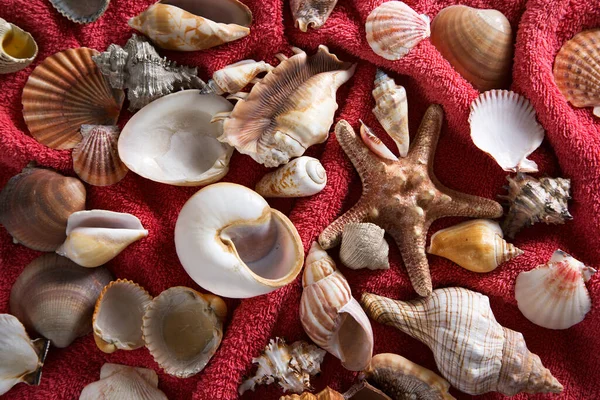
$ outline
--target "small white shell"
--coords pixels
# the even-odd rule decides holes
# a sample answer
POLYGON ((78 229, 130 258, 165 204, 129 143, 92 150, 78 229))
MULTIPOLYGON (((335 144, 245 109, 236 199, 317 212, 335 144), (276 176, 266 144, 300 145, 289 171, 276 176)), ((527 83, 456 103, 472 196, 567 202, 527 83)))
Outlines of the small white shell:
POLYGON ((36 57, 38 52, 38 47, 35 41, 31 35, 20 28, 0 18, 0 74, 6 74, 19 71, 30 65, 36 57))
POLYGON ((360 135, 362 140, 369 149, 378 156, 384 159, 394 161, 398 161, 398 159, 389 149, 372 131, 361 119, 360 135))
POLYGON ((505 171, 518 172, 537 172, 538 168, 536 163, 526 158, 538 148, 544 139, 544 129, 536 120, 535 110, 527 99, 520 95, 511 91, 503 90, 491 90, 481 94, 471 105, 469 120, 471 128, 471 138, 477 147, 491 156, 505 171))
POLYGON ((410 141, 408 123, 408 105, 406 91, 402 86, 396 85, 395 81, 382 71, 377 69, 374 89, 372 94, 376 104, 372 111, 384 129, 397 145, 400 156, 407 157, 410 141))
POLYGON ((158 377, 155 371, 145 368, 139 368, 116 364, 105 363, 102 367, 100 373, 100 380, 87 385, 82 391, 79 400, 168 400, 163 392, 158 389, 158 377))
POLYGON ((249 84, 258 75, 264 72, 268 72, 273 71, 274 67, 263 61, 258 62, 250 59, 240 61, 230 65, 213 73, 212 79, 208 81, 206 88, 201 91, 204 93, 214 93, 220 95, 224 93, 236 93, 249 84))
POLYGON ((327 182, 327 177, 326 172, 319 160, 307 156, 303 156, 293 160, 275 171, 267 174, 256 184, 256 192, 265 197, 300 197, 313 195, 323 190, 327 182))

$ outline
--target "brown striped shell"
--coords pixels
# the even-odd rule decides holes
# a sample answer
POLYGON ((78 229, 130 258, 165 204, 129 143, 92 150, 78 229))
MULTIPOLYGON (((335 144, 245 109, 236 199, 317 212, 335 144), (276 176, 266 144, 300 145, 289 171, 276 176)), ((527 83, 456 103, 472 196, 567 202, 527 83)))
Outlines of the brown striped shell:
POLYGON ((295 27, 299 28, 303 32, 307 32, 308 28, 319 29, 324 25, 335 6, 338 0, 290 0, 290 6, 295 23, 295 27))

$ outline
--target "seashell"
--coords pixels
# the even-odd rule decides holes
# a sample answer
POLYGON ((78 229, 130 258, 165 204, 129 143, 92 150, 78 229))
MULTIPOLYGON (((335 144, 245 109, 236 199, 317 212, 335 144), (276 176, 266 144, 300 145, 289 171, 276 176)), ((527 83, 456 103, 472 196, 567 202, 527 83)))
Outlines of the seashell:
POLYGON ((80 131, 83 138, 82 142, 75 147, 72 153, 74 171, 82 180, 92 185, 99 186, 106 186, 114 184, 120 181, 127 174, 128 170, 119 157, 117 147, 118 138, 120 133, 119 126, 82 125, 80 131))
POLYGON ((340 393, 334 390, 329 387, 327 387, 320 392, 315 394, 309 392, 305 392, 300 395, 296 394, 281 396, 278 400, 345 400, 344 396, 340 393))
POLYGON ((129 110, 134 111, 138 110, 155 100, 171 93, 186 89, 203 89, 206 85, 197 75, 197 68, 177 65, 177 63, 161 57, 156 50, 145 37, 133 34, 123 49, 115 44, 111 44, 106 51, 92 58, 102 73, 108 80, 111 86, 116 89, 128 89, 127 94, 129 102, 129 110))
POLYGON ((110 0, 50 0, 50 2, 55 9, 61 14, 73 22, 81 24, 87 24, 98 20, 104 13, 109 6, 110 0))
POLYGON ((219 96, 213 94, 199 95, 199 90, 187 90, 163 97, 151 103, 135 114, 124 127, 119 138, 118 147, 120 157, 130 170, 148 179, 158 182, 180 186, 192 186, 205 185, 219 180, 225 176, 229 169, 229 161, 234 149, 216 139, 222 131, 222 125, 208 123, 215 113, 233 109, 231 103, 219 96))
POLYGON ((512 58, 514 50, 512 29, 509 21, 500 11, 489 9, 483 10, 461 5, 453 5, 445 8, 438 13, 431 25, 431 40, 433 44, 458 72, 478 90, 483 91, 507 86, 510 79, 512 58))
POLYGON ((544 138, 544 129, 536 120, 535 110, 527 99, 514 92, 505 90, 492 90, 481 94, 471 105, 471 111, 469 117, 469 121, 471 129, 471 138, 477 147, 492 157, 503 170, 514 172, 538 172, 538 164, 526 158, 540 146, 544 138))
POLYGON ((194 375, 203 370, 221 343, 223 331, 223 322, 227 314, 227 307, 221 298, 210 294, 202 294, 186 287, 179 286, 170 288, 164 291, 151 302, 147 308, 143 318, 143 340, 155 360, 166 373, 181 378, 186 378, 194 375))
POLYGON ((521 255, 523 251, 503 239, 503 233, 499 224, 495 221, 484 219, 477 219, 464 222, 438 231, 432 235, 428 253, 446 258, 466 269, 474 272, 483 273, 492 271, 501 264, 521 255))
POLYGON ((373 334, 369 320, 357 301, 353 298, 348 283, 345 278, 336 268, 335 263, 321 247, 317 242, 313 242, 305 263, 306 267, 303 276, 303 290, 300 306, 300 320, 305 331, 315 343, 341 360, 344 368, 353 371, 359 371, 365 368, 371 359, 373 348, 373 334))
MULTIPOLYGON (((344 399, 355 400, 396 400, 393 399, 382 391, 376 388, 366 381, 365 380, 361 380, 346 391, 343 396, 344 399)), ((398 399, 403 399, 402 397, 398 397, 398 399)))
POLYGON ((593 107, 593 114, 600 118, 600 79, 598 75, 600 70, 600 53, 596 44, 600 39, 600 28, 581 32, 576 35, 562 46, 555 59, 553 70, 554 78, 556 85, 567 101, 576 107, 593 107))
POLYGON ((36 57, 38 53, 38 46, 31 34, 23 30, 17 26, 0 18, 0 74, 14 73, 23 69, 30 65, 36 57))
POLYGON ((503 327, 496 321, 489 304, 489 298, 479 293, 461 288, 443 288, 434 290, 429 297, 406 302, 394 300, 368 293, 364 293, 361 301, 370 317, 377 321, 394 327, 424 343, 433 351, 437 366, 443 376, 456 388, 466 393, 474 395, 496 391, 508 396, 522 392, 527 393, 560 393, 564 388, 542 364, 540 358, 528 350, 522 334, 503 327))
POLYGON ((233 146, 241 153, 250 155, 254 160, 268 167, 275 167, 288 162, 291 158, 301 156, 309 146, 323 142, 327 140, 337 106, 336 90, 353 76, 356 65, 342 62, 322 44, 315 55, 308 57, 304 51, 295 48, 295 55, 289 58, 279 55, 283 60, 275 69, 253 87, 247 98, 239 100, 231 113, 223 113, 214 117, 213 121, 224 119, 224 131, 219 140, 233 146))
POLYGON ((130 244, 147 236, 149 232, 144 229, 139 219, 131 214, 114 212, 105 210, 76 211, 69 217, 66 230, 67 237, 65 242, 55 251, 60 255, 68 258, 81 266, 89 268, 97 267, 106 263, 118 255, 130 244))
POLYGON ((203 50, 242 38, 249 34, 252 21, 252 14, 248 7, 237 0, 221 0, 217 3, 211 0, 196 0, 192 2, 185 0, 160 0, 137 16, 129 19, 129 26, 141 32, 148 37, 159 47, 169 50, 190 51, 203 50))
POLYGON ((26 167, 21 173, 11 178, 0 193, 0 222, 7 230, 12 237, 15 243, 20 243, 29 248, 40 251, 55 251, 66 239, 65 231, 70 214, 85 209, 86 192, 85 187, 78 179, 64 176, 51 170, 39 168, 26 167))
POLYGON ((258 369, 253 377, 244 381, 240 386, 238 390, 240 396, 248 390, 254 391, 256 384, 268 384, 276 382, 282 387, 284 392, 300 393, 311 388, 310 381, 310 377, 316 375, 321 371, 320 366, 326 353, 325 351, 307 343, 302 341, 296 341, 290 346, 286 344, 284 339, 278 337, 275 339, 271 339, 262 354, 258 357, 253 359, 253 363, 258 364, 258 369))
POLYGON ((386 240, 384 239, 385 231, 377 225, 370 223, 347 223, 344 227, 339 255, 342 262, 347 267, 355 270, 366 268, 373 270, 390 268, 388 256, 389 254, 389 246, 386 240))
POLYGON ((23 90, 22 99, 23 117, 32 136, 41 143, 54 149, 67 149, 75 147, 82 140, 79 130, 82 125, 116 125, 124 98, 123 90, 112 89, 92 60, 92 56, 99 54, 95 49, 83 48, 70 49, 57 53, 47 58, 33 70, 23 90))
POLYGON ((246 298, 265 294, 291 283, 302 270, 304 249, 296 228, 285 215, 274 209, 257 193, 243 186, 230 183, 218 183, 203 188, 188 200, 180 212, 175 228, 175 241, 178 257, 185 270, 195 282, 205 289, 221 296, 233 298, 246 298))
POLYGON ((144 346, 144 341, 142 337, 142 326, 144 314, 152 299, 146 290, 132 281, 119 279, 108 284, 102 291, 96 302, 93 317, 93 331, 95 341, 99 349, 106 353, 111 353, 117 350, 133 350, 144 346))
POLYGON ((307 32, 308 28, 318 29, 323 26, 336 5, 338 0, 290 0, 290 5, 295 23, 295 27, 299 28, 303 32, 307 32))
POLYGON ((371 12, 367 18, 365 26, 367 41, 376 54, 388 60, 398 60, 403 57, 422 40, 430 36, 430 20, 428 16, 421 14, 420 15, 407 5, 400 1, 389 1, 382 4, 371 12))
POLYGON ((310 196, 318 193, 323 190, 327 182, 327 176, 324 168, 318 159, 306 156, 302 156, 292 161, 273 172, 267 174, 256 184, 256 192, 265 197, 297 197, 310 196))
POLYGON ((89 269, 83 268, 65 258, 55 254, 46 254, 32 261, 22 272, 13 286, 10 295, 10 311, 21 321, 27 329, 35 331, 51 341, 54 346, 61 348, 67 347, 77 338, 91 332, 94 305, 104 286, 112 280, 111 273, 104 267, 89 269))
POLYGON ((398 159, 387 147, 372 131, 368 126, 366 126, 362 120, 360 120, 361 124, 360 133, 361 138, 363 142, 371 151, 381 158, 393 161, 398 161, 398 159))
POLYGON ((117 364, 105 363, 102 367, 100 373, 100 380, 87 385, 82 391, 79 400, 167 400, 166 396, 162 391, 158 389, 158 377, 155 371, 145 368, 131 367, 117 364))
POLYGON ((0 314, 0 346, 0 354, 2 354, 0 361, 0 396, 6 393, 15 385, 21 382, 31 385, 39 385, 42 373, 42 369, 48 350, 50 343, 47 339, 41 339, 31 340, 26 332, 25 328, 15 316, 8 314, 0 314))
POLYGON ((273 71, 274 67, 263 61, 258 62, 250 59, 237 62, 217 71, 213 73, 212 78, 207 84, 201 93, 214 93, 220 95, 226 93, 237 93, 254 80, 256 76, 264 72, 268 72, 273 71))
POLYGON ((372 111, 384 129, 397 145, 400 156, 407 157, 410 141, 408 123, 408 106, 406 92, 404 87, 395 84, 395 81, 382 71, 377 69, 375 83, 375 87, 372 94, 376 104, 372 111))
POLYGON ((539 179, 520 173, 514 178, 508 176, 508 196, 498 196, 508 201, 510 206, 502 225, 502 229, 507 237, 512 238, 524 227, 532 225, 539 221, 549 224, 561 224, 573 218, 568 210, 568 201, 570 197, 570 179, 544 177, 539 179))
POLYGON ((583 320, 591 308, 591 300, 585 284, 597 271, 587 266, 561 250, 556 250, 548 262, 530 271, 520 273, 517 277, 515 287, 515 296, 520 310, 525 317, 535 324, 550 329, 567 329, 583 320))

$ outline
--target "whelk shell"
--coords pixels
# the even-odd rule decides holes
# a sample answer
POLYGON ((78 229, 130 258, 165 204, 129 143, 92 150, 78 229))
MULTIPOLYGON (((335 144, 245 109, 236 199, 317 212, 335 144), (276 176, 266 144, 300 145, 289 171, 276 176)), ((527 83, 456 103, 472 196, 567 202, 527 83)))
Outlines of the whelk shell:
POLYGON ((204 93, 214 93, 220 95, 224 93, 237 93, 254 80, 259 74, 272 71, 274 67, 263 61, 258 62, 250 59, 251 60, 243 60, 227 66, 213 73, 212 79, 208 81, 207 86, 201 91, 204 93))
POLYGON ((26 167, 22 172, 10 179, 0 194, 0 222, 12 236, 15 242, 38 251, 55 251, 64 241, 66 237, 65 231, 70 214, 85 209, 86 192, 85 187, 78 179, 64 176, 51 170, 39 168, 26 167))
POLYGON ((195 375, 203 369, 215 353, 221 342, 223 331, 223 321, 227 314, 227 308, 222 299, 213 295, 199 293, 189 288, 179 286, 165 290, 158 296, 154 298, 147 308, 143 318, 143 339, 148 349, 156 361, 166 373, 181 378, 185 378, 195 375))
POLYGON ((344 396, 338 392, 334 390, 329 387, 327 387, 320 392, 315 394, 309 392, 305 392, 300 395, 296 394, 281 396, 278 400, 345 400, 344 396))
POLYGON ((57 11, 65 17, 74 22, 81 24, 87 24, 95 21, 101 17, 109 6, 110 0, 50 0, 50 2, 57 11))
POLYGON ((583 320, 591 308, 591 300, 585 284, 597 270, 587 266, 561 250, 556 250, 548 262, 530 271, 520 273, 517 277, 515 287, 515 296, 520 310, 527 319, 540 326, 550 329, 567 329, 583 320))
POLYGON ((155 371, 145 368, 139 368, 116 364, 105 363, 100 370, 100 380, 87 385, 82 391, 79 400, 167 400, 166 396, 162 391, 158 389, 158 377, 155 371))
POLYGON ((307 32, 308 28, 319 29, 324 25, 335 6, 338 0, 290 0, 290 6, 295 23, 295 27, 299 28, 303 32, 307 32))
POLYGON ((33 37, 27 32, 15 25, 0 18, 0 74, 14 73, 23 69, 30 65, 36 57, 38 52, 38 47, 33 37))
POLYGON ((297 197, 310 196, 318 193, 323 190, 327 182, 327 176, 324 168, 318 159, 306 156, 302 156, 286 164, 275 171, 267 174, 256 184, 256 192, 265 197, 297 197))
POLYGON ((13 286, 10 295, 10 307, 11 313, 18 317, 28 329, 35 331, 52 342, 54 346, 61 348, 69 346, 76 338, 88 334, 92 329, 92 318, 95 303, 104 286, 112 280, 110 272, 104 267, 89 269, 83 268, 65 258, 55 254, 46 254, 32 261, 23 271, 13 286))
POLYGON ((392 138, 396 144, 401 157, 407 157, 409 146, 408 109, 406 90, 401 85, 396 85, 395 81, 382 71, 377 69, 374 89, 372 94, 376 104, 372 111, 384 129, 392 138))
POLYGON ((349 223, 344 226, 339 256, 343 264, 349 268, 354 269, 358 269, 367 268, 373 270, 390 268, 388 256, 389 254, 389 246, 384 237, 385 231, 377 225, 370 223, 349 223))

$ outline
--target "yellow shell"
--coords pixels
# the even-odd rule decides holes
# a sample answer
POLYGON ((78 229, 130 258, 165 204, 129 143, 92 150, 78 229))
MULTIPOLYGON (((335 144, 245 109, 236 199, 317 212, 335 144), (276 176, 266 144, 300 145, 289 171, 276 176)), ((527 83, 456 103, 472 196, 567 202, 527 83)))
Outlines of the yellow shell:
POLYGON ((38 52, 38 47, 31 34, 12 24, 0 18, 0 74, 6 74, 19 71, 30 65, 36 57, 38 52))

